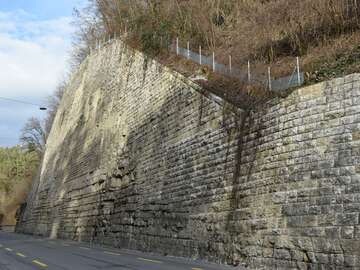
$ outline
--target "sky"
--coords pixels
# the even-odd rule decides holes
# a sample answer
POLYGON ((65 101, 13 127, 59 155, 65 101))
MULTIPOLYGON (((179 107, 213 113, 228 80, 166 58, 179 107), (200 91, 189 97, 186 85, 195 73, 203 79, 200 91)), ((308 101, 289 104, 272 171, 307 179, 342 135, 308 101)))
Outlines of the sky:
MULTIPOLYGON (((71 22, 74 7, 81 7, 87 0, 63 0, 59 1, 47 0, 0 0, 0 97, 14 99, 41 105, 45 104, 48 96, 52 94, 58 84, 66 73, 71 42, 71 38, 74 32, 74 28, 71 22)), ((43 118, 46 113, 35 106, 7 101, 0 99, 0 147, 9 147, 18 144, 21 130, 28 118, 33 117, 43 118)))

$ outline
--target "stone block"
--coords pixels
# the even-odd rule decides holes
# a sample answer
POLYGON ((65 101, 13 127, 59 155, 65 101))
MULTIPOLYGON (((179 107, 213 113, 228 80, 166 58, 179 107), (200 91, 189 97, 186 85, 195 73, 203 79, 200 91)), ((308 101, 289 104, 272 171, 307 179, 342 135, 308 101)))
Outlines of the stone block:
POLYGON ((339 213, 340 214, 336 214, 335 220, 336 218, 336 224, 338 225, 349 226, 354 225, 358 225, 359 218, 359 214, 357 213, 343 213, 345 214, 339 213))

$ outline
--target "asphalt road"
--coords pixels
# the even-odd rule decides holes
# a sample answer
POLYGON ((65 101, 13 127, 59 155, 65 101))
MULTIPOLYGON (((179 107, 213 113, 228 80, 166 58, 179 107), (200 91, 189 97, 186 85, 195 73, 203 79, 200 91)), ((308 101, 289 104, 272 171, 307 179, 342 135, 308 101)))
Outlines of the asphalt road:
POLYGON ((53 240, 12 233, 0 232, 0 270, 36 270, 40 269, 63 270, 90 270, 94 269, 111 270, 212 270, 233 270, 238 268, 224 266, 180 258, 157 256, 155 255, 126 250, 118 249, 105 248, 98 246, 90 248, 88 244, 63 240, 53 240))

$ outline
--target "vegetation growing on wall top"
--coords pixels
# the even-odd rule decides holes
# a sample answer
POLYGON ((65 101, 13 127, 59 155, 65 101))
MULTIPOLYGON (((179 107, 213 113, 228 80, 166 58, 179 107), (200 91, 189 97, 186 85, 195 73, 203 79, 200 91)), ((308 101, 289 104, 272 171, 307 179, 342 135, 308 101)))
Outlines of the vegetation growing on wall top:
MULTIPOLYGON (((359 31, 360 23, 360 1, 356 0, 248 0, 169 0, 165 1, 157 0, 89 0, 89 8, 77 13, 79 30, 74 58, 81 62, 95 41, 109 35, 113 36, 123 34, 126 30, 129 42, 144 51, 154 54, 159 54, 163 43, 172 41, 178 36, 183 42, 190 41, 191 46, 196 49, 201 45, 205 51, 215 51, 219 61, 225 62, 231 53, 234 66, 240 66, 249 60, 255 63, 271 64, 275 66, 277 75, 289 70, 289 65, 293 63, 293 57, 301 56, 302 69, 307 72, 307 79, 311 81, 318 81, 317 75, 320 69, 324 69, 324 62, 331 66, 341 56, 351 53, 360 39, 359 31)), ((335 69, 319 73, 332 77, 342 75, 343 69, 335 69)))

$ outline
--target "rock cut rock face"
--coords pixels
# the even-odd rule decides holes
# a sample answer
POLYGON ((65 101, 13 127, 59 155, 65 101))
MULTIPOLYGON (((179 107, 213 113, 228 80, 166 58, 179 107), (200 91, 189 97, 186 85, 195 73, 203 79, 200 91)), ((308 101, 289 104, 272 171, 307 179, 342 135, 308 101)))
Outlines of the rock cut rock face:
POLYGON ((321 267, 332 269, 357 269, 360 265, 360 227, 359 223, 360 201, 360 75, 357 74, 297 90, 285 98, 275 99, 248 115, 236 113, 225 103, 209 98, 199 86, 125 46, 118 41, 87 58, 73 78, 63 98, 49 138, 39 178, 35 182, 17 228, 19 232, 84 241, 91 241, 120 247, 180 256, 201 258, 224 263, 243 264, 260 269, 317 269, 321 267))

